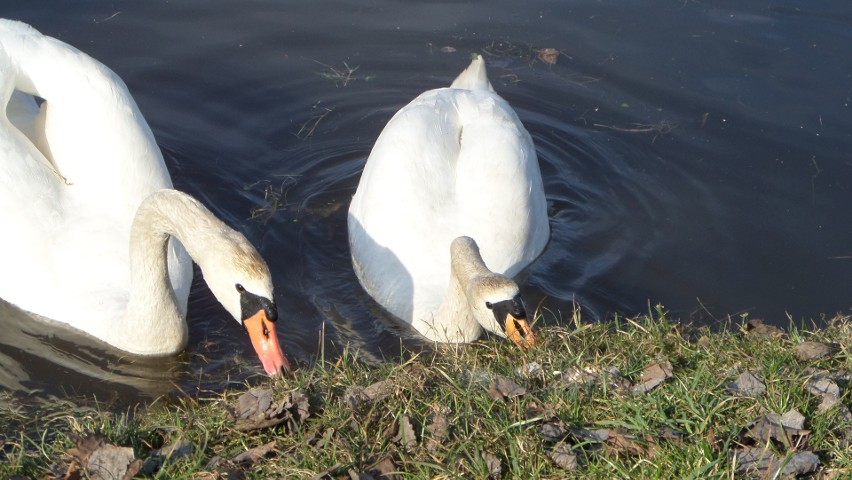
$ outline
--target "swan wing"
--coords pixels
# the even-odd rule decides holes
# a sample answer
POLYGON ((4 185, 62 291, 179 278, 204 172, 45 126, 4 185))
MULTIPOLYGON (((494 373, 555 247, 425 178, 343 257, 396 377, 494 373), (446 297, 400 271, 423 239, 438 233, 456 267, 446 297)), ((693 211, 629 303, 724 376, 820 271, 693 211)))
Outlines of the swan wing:
MULTIPOLYGON (((0 237, 0 263, 14 265, 13 274, 0 277, 0 297, 25 309, 90 332, 91 324, 114 320, 124 312, 130 288, 128 250, 131 223, 140 202, 154 191, 173 185, 151 130, 121 79, 105 66, 71 46, 47 36, 20 22, 0 20, 0 113, 0 184, 0 218, 7 233, 0 237)), ((192 274, 191 262, 176 241, 169 249, 172 281, 184 313, 192 274)))

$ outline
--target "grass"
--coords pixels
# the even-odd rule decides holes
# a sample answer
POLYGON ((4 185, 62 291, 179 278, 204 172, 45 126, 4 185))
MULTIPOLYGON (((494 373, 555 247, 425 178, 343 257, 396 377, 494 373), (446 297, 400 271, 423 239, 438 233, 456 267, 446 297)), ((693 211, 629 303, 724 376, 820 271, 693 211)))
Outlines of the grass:
MULTIPOLYGON (((342 67, 336 67, 314 60, 313 61, 325 68, 317 74, 323 78, 334 82, 336 86, 346 87, 357 78, 354 74, 359 68, 359 66, 351 67, 344 61, 342 67)), ((363 78, 368 81, 372 79, 371 75, 363 78)))
MULTIPOLYGON (((309 416, 249 432, 238 431, 232 410, 248 387, 218 393, 211 398, 184 398, 176 402, 158 402, 125 412, 79 407, 69 401, 49 401, 36 409, 23 409, 15 396, 0 399, 0 478, 50 478, 49 472, 67 470, 75 435, 100 434, 111 444, 132 448, 137 458, 146 459, 153 450, 180 440, 191 442, 195 450, 168 462, 150 475, 157 478, 360 478, 460 479, 465 478, 624 478, 665 479, 746 478, 730 455, 750 443, 747 427, 762 414, 795 410, 804 414, 806 434, 799 435, 790 449, 770 439, 765 441, 782 458, 800 450, 816 452, 820 461, 816 478, 848 478, 852 477, 851 432, 848 414, 852 356, 849 349, 852 324, 846 316, 833 319, 822 329, 793 327, 781 338, 746 333, 742 325, 731 324, 712 330, 677 323, 659 309, 651 315, 586 324, 576 312, 568 325, 539 328, 539 343, 527 352, 497 338, 425 353, 409 353, 397 361, 375 366, 360 361, 357 350, 301 368, 292 379, 263 379, 253 387, 271 389, 276 400, 301 392, 308 398, 309 416), (841 405, 821 412, 819 398, 802 388, 807 380, 822 372, 836 377, 842 393, 841 405), (646 367, 657 362, 671 362, 671 377, 646 393, 632 393, 629 386, 641 383, 646 367), (805 340, 840 344, 833 356, 799 361, 792 347, 805 340), (744 370, 762 377, 767 391, 758 395, 735 395, 727 387, 744 370), (275 441, 269 452, 241 463, 233 460, 240 454, 275 441), (509 379, 508 387, 497 382, 501 375, 509 379), (578 382, 576 372, 591 374, 578 382), (576 460, 576 468, 559 451, 576 460)), ((773 478, 771 469, 758 470, 750 478, 773 478)))
POLYGON ((249 220, 257 220, 265 223, 269 220, 278 212, 287 209, 289 204, 287 197, 288 191, 297 184, 298 176, 284 176, 284 179, 275 187, 270 180, 261 180, 249 185, 244 185, 244 190, 249 191, 253 190, 257 187, 263 186, 263 203, 252 208, 250 212, 249 220))

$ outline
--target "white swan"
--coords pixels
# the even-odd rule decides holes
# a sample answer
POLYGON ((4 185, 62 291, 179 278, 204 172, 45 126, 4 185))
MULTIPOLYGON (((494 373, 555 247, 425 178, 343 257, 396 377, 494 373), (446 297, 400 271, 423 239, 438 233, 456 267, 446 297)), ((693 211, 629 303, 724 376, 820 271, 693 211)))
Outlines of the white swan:
POLYGON ((482 328, 528 347, 534 340, 516 282, 510 279, 539 256, 548 241, 549 228, 541 176, 532 139, 508 103, 496 94, 488 80, 483 59, 478 55, 449 87, 426 91, 394 115, 379 136, 368 159, 348 212, 349 241, 355 272, 364 289, 389 312, 407 322, 430 340, 445 342, 470 342, 480 337, 482 328))
POLYGON ((268 266, 243 236, 225 225, 197 201, 175 190, 152 132, 120 78, 103 65, 83 53, 20 22, 0 19, 0 264, 0 298, 42 317, 70 325, 128 353, 143 355, 168 355, 181 351, 187 343, 186 311, 193 265, 187 253, 198 263, 213 294, 246 328, 266 371, 272 375, 289 366, 280 348, 274 328, 277 313, 268 266))

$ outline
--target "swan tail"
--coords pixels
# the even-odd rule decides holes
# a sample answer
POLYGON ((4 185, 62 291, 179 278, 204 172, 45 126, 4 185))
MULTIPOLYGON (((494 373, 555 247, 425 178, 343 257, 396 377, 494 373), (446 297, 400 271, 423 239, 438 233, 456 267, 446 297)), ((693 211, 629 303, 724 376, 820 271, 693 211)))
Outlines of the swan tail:
POLYGON ((451 84, 451 88, 458 88, 472 90, 487 90, 493 92, 494 90, 488 79, 485 62, 481 55, 476 54, 470 64, 451 84))

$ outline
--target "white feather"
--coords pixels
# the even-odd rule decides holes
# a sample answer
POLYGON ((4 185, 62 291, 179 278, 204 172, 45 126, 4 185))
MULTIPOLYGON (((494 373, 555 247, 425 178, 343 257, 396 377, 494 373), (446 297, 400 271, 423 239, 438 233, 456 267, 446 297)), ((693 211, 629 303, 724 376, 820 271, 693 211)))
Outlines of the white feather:
POLYGON ((396 113, 381 133, 369 157, 349 210, 349 234, 353 263, 360 282, 370 295, 392 314, 411 324, 428 338, 441 341, 472 341, 481 333, 472 312, 462 309, 467 315, 444 315, 438 311, 460 310, 441 306, 447 299, 460 298, 451 292, 451 269, 450 246, 454 239, 464 235, 474 239, 489 270, 510 277, 515 276, 542 252, 549 238, 546 204, 536 153, 530 136, 509 104, 496 94, 488 81, 483 60, 478 56, 450 87, 427 91, 396 113))
MULTIPOLYGON (((222 252, 212 245, 238 243, 237 251, 249 242, 223 224, 196 201, 171 189, 172 183, 154 136, 122 80, 108 68, 83 53, 20 22, 0 19, 0 263, 0 297, 27 311, 69 325, 131 353, 156 355, 174 353, 185 347, 187 301, 192 278, 192 261, 183 246, 169 235, 179 235, 186 242, 198 244, 211 235, 219 240, 203 243, 207 248, 191 248, 203 269, 207 256, 222 252), (131 229, 139 208, 147 198, 151 214, 141 215, 136 230, 136 272, 131 272, 131 229)), ((239 319, 239 299, 234 287, 234 276, 258 294, 273 298, 268 271, 248 272, 235 268, 232 256, 210 264, 208 283, 229 311, 239 319), (213 285, 209 279, 218 277, 223 285, 213 285)))

